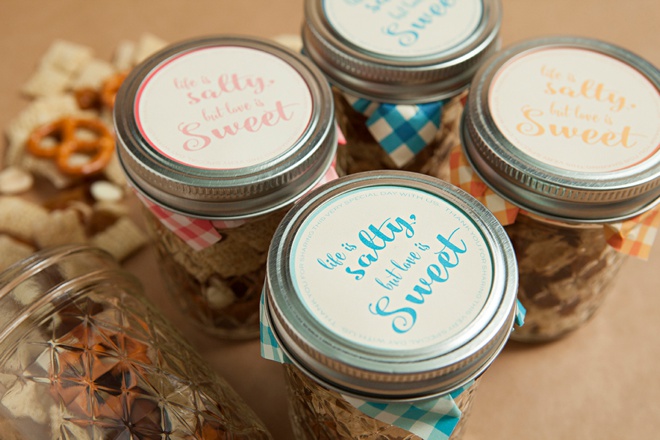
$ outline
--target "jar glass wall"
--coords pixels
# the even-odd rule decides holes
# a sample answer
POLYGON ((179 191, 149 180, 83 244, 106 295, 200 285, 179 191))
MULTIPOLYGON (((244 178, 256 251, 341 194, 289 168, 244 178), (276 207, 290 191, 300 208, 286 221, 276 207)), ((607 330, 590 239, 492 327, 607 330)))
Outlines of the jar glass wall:
POLYGON ((222 237, 220 241, 200 251, 194 250, 171 231, 149 210, 144 208, 144 218, 157 254, 158 266, 171 294, 185 313, 192 318, 192 322, 208 333, 231 339, 255 338, 259 333, 259 302, 266 271, 266 263, 268 247, 274 232, 286 211, 282 210, 254 219, 234 228, 216 229, 222 237))
POLYGON ((505 227, 515 249, 520 274, 518 298, 526 309, 525 325, 516 329, 511 336, 513 340, 536 342, 556 339, 584 324, 602 304, 612 283, 625 260, 625 256, 606 243, 602 225, 575 225, 544 220, 537 216, 521 213, 513 224, 505 227))

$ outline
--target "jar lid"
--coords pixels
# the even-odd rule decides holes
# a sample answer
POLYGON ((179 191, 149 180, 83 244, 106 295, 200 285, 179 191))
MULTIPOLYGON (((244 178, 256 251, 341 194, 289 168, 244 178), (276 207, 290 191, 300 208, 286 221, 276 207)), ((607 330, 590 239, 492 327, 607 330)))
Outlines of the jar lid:
POLYGON ((133 70, 124 82, 116 98, 114 117, 120 161, 132 185, 152 201, 173 211, 200 218, 247 218, 271 212, 295 200, 322 178, 334 158, 337 142, 331 91, 324 77, 310 61, 274 42, 238 36, 213 36, 181 42, 168 47, 153 55, 133 70))
POLYGON ((376 2, 317 0, 305 0, 306 20, 302 34, 305 53, 324 71, 331 83, 351 94, 378 101, 398 104, 432 102, 452 97, 467 88, 480 62, 497 50, 502 10, 500 0, 463 0, 459 1, 437 0, 430 2, 376 2))
POLYGON ((513 248, 503 228, 486 208, 462 190, 438 179, 404 171, 380 171, 353 174, 325 185, 304 198, 289 212, 277 230, 269 251, 265 292, 268 317, 275 336, 286 355, 306 373, 327 387, 362 398, 391 401, 420 399, 445 394, 463 385, 484 371, 503 347, 512 329, 516 307, 517 269, 513 248))
POLYGON ((565 221, 595 223, 619 221, 642 213, 660 203, 660 71, 645 60, 622 48, 596 40, 574 37, 549 37, 522 42, 500 52, 479 69, 474 79, 462 123, 461 133, 467 159, 489 187, 519 207, 547 218, 565 221))

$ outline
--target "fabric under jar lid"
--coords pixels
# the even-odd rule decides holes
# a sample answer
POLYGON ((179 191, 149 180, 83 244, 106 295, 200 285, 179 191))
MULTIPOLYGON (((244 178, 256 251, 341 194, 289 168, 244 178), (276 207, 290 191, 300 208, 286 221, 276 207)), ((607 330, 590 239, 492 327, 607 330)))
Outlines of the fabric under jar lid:
POLYGON ((334 158, 337 139, 333 115, 334 109, 331 92, 323 75, 306 59, 274 42, 251 37, 222 35, 194 39, 172 45, 154 55, 129 74, 118 93, 114 115, 120 161, 132 185, 144 196, 171 211, 198 218, 221 219, 245 219, 272 212, 294 201, 321 180, 334 158))
POLYGON ((321 68, 332 84, 350 94, 373 100, 399 104, 438 101, 454 96, 467 88, 480 62, 497 50, 502 10, 500 0, 463 0, 459 2, 443 0, 422 3, 402 2, 389 4, 327 0, 305 0, 305 22, 302 34, 305 53, 321 68))
POLYGON ((460 189, 442 181, 415 173, 396 171, 381 171, 355 174, 335 181, 314 191, 292 209, 279 226, 269 252, 267 278, 264 288, 267 319, 279 346, 300 369, 326 387, 358 398, 390 402, 423 399, 446 394, 464 385, 485 370, 504 346, 516 317, 517 266, 511 244, 502 227, 486 208, 460 189))
POLYGON ((479 175, 492 190, 519 207, 548 219, 582 223, 609 223, 633 217, 654 207, 660 199, 660 71, 642 58, 620 47, 596 40, 576 37, 548 37, 519 43, 501 51, 480 68, 473 81, 462 125, 463 146, 468 160, 479 175))

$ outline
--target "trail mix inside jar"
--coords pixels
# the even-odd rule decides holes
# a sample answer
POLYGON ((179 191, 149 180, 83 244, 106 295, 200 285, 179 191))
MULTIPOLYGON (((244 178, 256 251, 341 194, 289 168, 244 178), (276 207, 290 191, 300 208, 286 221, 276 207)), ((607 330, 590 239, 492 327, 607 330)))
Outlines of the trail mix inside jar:
POLYGON ((571 225, 545 221, 535 216, 520 214, 515 223, 505 227, 516 252, 520 273, 518 296, 527 311, 525 325, 515 330, 512 339, 519 340, 551 339, 562 336, 587 321, 600 306, 606 297, 610 285, 615 279, 626 257, 606 243, 601 225, 571 225))

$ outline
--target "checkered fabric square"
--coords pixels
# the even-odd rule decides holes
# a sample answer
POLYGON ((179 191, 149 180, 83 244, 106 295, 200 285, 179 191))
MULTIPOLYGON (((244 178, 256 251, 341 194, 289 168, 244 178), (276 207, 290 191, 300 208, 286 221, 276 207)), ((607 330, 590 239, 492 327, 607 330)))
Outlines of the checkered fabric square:
POLYGON ((348 101, 354 109, 367 117, 366 124, 370 132, 398 167, 402 167, 411 160, 430 143, 433 141, 440 127, 441 118, 444 101, 413 105, 404 105, 373 102, 365 99, 345 95, 348 101))
POLYGON ((660 227, 660 206, 651 210, 632 219, 621 222, 606 224, 604 228, 605 237, 609 245, 616 249, 620 252, 647 260, 650 254, 651 248, 658 234, 657 232, 660 227))
POLYGON ((519 327, 524 325, 524 322, 526 314, 526 309, 518 299, 516 299, 516 307, 515 320, 515 324, 519 326, 519 327))
POLYGON ((473 382, 469 384, 447 395, 428 400, 411 403, 391 403, 369 402, 349 396, 342 396, 347 402, 367 415, 382 422, 394 425, 427 440, 448 440, 461 417, 461 413, 453 399, 471 386, 473 382))
POLYGON ((198 219, 190 217, 170 211, 152 202, 147 198, 136 192, 137 196, 153 214, 160 220, 162 224, 180 238, 193 249, 198 251, 210 246, 220 241, 222 237, 215 228, 212 222, 208 220, 198 219))
POLYGON ((330 166, 324 175, 315 185, 313 189, 317 188, 321 186, 338 178, 338 174, 337 174, 335 166, 335 162, 333 161, 332 165, 330 166))
POLYGON ((287 356, 281 349, 272 331, 265 304, 265 293, 262 292, 260 303, 260 349, 262 358, 280 363, 291 363, 287 356))
POLYGON ((476 198, 492 212, 501 224, 505 226, 514 223, 520 210, 519 208, 505 200, 491 190, 479 177, 474 171, 465 157, 460 144, 452 149, 450 156, 450 182, 456 186, 464 190, 476 198))

